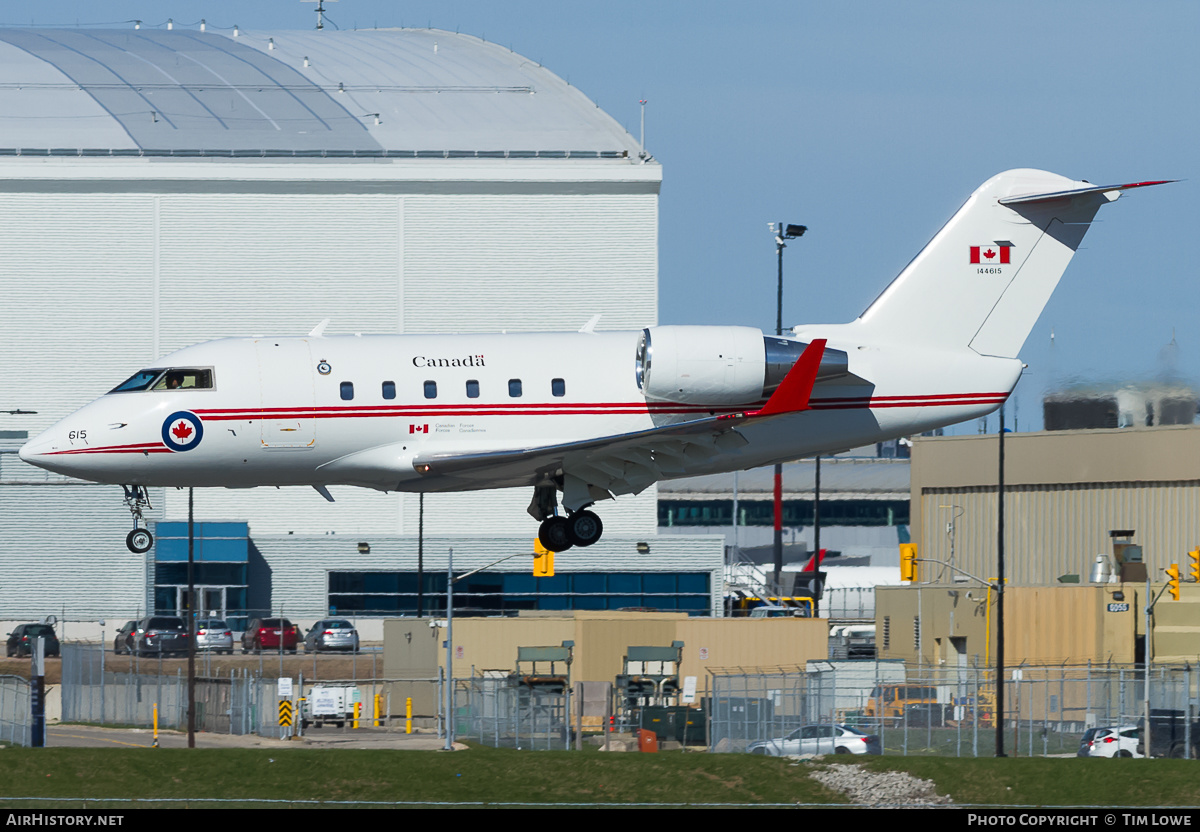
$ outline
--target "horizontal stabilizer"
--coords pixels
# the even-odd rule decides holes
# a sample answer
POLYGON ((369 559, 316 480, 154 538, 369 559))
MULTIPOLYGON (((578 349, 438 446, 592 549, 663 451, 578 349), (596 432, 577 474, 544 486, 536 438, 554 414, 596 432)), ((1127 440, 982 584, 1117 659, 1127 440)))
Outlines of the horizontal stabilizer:
POLYGON ((1118 194, 1122 191, 1136 188, 1176 182, 1179 180, 1156 180, 1133 183, 1103 186, 1097 186, 1081 189, 1065 190, 1047 193, 1014 196, 998 199, 999 203, 1003 205, 1032 204, 1049 202, 1061 199, 1069 199, 1088 194, 1099 193, 1107 194, 1113 192, 1118 194))

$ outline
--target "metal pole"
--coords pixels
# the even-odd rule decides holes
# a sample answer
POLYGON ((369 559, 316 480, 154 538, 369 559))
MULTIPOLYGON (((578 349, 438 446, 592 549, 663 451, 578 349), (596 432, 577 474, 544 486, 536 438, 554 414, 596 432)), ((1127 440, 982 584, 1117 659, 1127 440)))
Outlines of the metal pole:
POLYGON ((821 459, 819 455, 815 459, 814 516, 814 553, 818 559, 816 563, 816 569, 820 570, 820 556, 821 548, 820 537, 821 529, 820 506, 821 484, 821 459))
POLYGON ((423 526, 424 504, 424 494, 422 491, 419 496, 418 551, 418 577, 417 598, 418 602, 417 617, 423 617, 424 611, 423 582, 424 571, 423 568, 423 526))
POLYGON ((1145 729, 1144 734, 1144 746, 1146 750, 1146 757, 1152 757, 1152 731, 1150 715, 1150 683, 1152 614, 1154 605, 1150 577, 1147 569, 1146 591, 1144 606, 1144 613, 1143 668, 1144 676, 1143 716, 1145 729))
POLYGON ((1003 729, 1004 697, 1004 593, 1006 575, 1005 568, 1004 529, 1004 489, 1004 447, 1005 437, 1004 404, 999 409, 998 472, 997 579, 997 633, 996 642, 997 650, 995 752, 995 757, 1005 757, 1003 729))
POLYGON ((446 667, 445 684, 445 733, 444 750, 452 750, 453 744, 452 712, 453 702, 453 675, 452 671, 453 661, 453 550, 451 547, 448 552, 446 607, 446 625, 445 663, 446 667))
MULTIPOLYGON (((774 467, 774 503, 773 580, 778 594, 783 564, 782 511, 782 465, 777 463, 774 467)), ((777 312, 776 335, 782 336, 783 267, 783 251, 786 246, 783 241, 786 225, 781 221, 778 227, 778 234, 776 238, 777 250, 777 312)))
POLYGON ((188 602, 187 606, 188 622, 187 704, 188 748, 195 748, 195 732, 196 728, 195 711, 195 652, 196 630, 194 564, 194 489, 189 486, 188 493, 188 602))

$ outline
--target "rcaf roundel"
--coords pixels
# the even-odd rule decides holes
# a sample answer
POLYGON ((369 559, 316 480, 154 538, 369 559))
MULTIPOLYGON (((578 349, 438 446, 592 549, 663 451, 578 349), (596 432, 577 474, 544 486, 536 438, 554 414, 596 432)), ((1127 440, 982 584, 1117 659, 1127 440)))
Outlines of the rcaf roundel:
POLYGON ((190 411, 179 411, 170 415, 164 422, 162 428, 162 438, 165 445, 173 451, 180 452, 191 450, 200 444, 203 434, 203 426, 200 418, 190 411))

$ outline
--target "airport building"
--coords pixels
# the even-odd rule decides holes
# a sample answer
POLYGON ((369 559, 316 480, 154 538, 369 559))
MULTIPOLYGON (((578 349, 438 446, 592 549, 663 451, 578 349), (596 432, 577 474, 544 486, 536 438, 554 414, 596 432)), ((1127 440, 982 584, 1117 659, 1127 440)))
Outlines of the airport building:
MULTIPOLYGON (((1005 637, 1008 662, 1094 663, 1142 661, 1146 651, 1145 607, 1148 599, 1158 598, 1151 623, 1150 654, 1156 662, 1190 663, 1200 659, 1200 586, 1189 577, 1189 551, 1200 548, 1200 483, 1194 461, 1200 457, 1200 428, 1189 424, 1090 430, 1058 430, 1005 436, 1004 542, 1007 580, 1005 637), (1183 578, 1178 601, 1162 592, 1170 565, 1177 564, 1183 578)), ((878 657, 903 658, 932 666, 994 661, 994 598, 983 583, 996 577, 999 452, 997 435, 915 439, 912 457, 911 535, 918 548, 917 578, 909 587, 880 588, 875 601, 878 657)))
MULTIPOLYGON (((189 510, 186 490, 150 490, 159 544, 145 555, 130 554, 123 542, 131 523, 118 488, 71 481, 22 464, 14 453, 23 441, 173 350, 218 336, 305 335, 328 318, 327 334, 575 330, 600 314, 598 329, 635 329, 657 323, 657 211, 663 169, 622 126, 579 91, 536 62, 475 37, 437 30, 264 32, 130 29, 124 30, 0 29, 0 205, 3 209, 0 333, 0 618, 124 616, 179 609, 179 529, 189 510)), ((723 543, 716 535, 656 536, 656 489, 598 506, 607 534, 595 547, 560 554, 553 583, 532 586, 526 559, 538 526, 526 513, 528 490, 417 496, 345 488, 329 504, 310 489, 196 490, 205 609, 232 615, 251 609, 318 618, 332 610, 401 613, 414 595, 419 556, 434 594, 452 547, 457 569, 473 569, 513 555, 464 591, 482 606, 499 609, 602 609, 631 606, 720 613, 723 543)))

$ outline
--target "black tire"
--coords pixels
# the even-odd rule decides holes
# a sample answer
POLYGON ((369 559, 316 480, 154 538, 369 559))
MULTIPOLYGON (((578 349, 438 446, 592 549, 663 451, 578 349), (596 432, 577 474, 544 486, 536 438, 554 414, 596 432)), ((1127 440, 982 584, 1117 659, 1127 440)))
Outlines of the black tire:
POLYGON ((835 754, 840 755, 852 753, 847 749, 843 747, 837 747, 835 750, 835 754))
POLYGON ((1168 757, 1172 758, 1181 759, 1185 757, 1185 745, 1182 743, 1177 743, 1172 745, 1169 752, 1168 757))
POLYGON ((126 539, 127 548, 132 552, 136 554, 142 554, 148 551, 152 548, 154 540, 153 535, 146 529, 140 527, 129 532, 126 539))
POLYGON ((599 516, 590 511, 585 510, 574 513, 568 520, 567 535, 572 545, 582 547, 590 546, 599 540, 603 532, 603 524, 599 516))
POLYGON ((1133 756, 1131 752, 1127 750, 1120 750, 1113 758, 1130 758, 1133 756))
POLYGON ((757 755, 768 756, 768 751, 764 748, 760 747, 752 750, 751 753, 757 755))
POLYGON ((568 528, 568 518, 560 516, 555 516, 544 521, 539 528, 538 539, 542 546, 552 552, 561 552, 570 549, 573 545, 570 539, 568 528))

